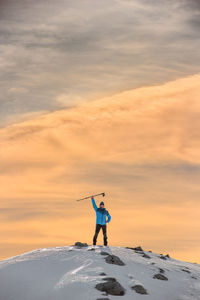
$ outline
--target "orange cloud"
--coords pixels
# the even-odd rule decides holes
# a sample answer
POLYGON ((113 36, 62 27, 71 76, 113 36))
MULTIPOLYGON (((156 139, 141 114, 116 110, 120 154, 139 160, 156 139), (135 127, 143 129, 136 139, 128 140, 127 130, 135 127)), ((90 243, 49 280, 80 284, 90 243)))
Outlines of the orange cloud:
MULTIPOLYGON (((158 250, 161 243, 178 257, 188 259, 196 259, 198 249, 194 247, 194 251, 187 256, 187 250, 190 246, 192 235, 194 244, 200 228, 199 218, 193 218, 197 211, 199 195, 200 157, 200 104, 199 100, 200 84, 200 74, 161 85, 136 89, 82 104, 77 107, 33 117, 28 120, 14 124, 0 130, 0 189, 1 205, 0 219, 4 229, 8 234, 15 225, 19 230, 19 240, 23 247, 16 246, 16 249, 23 249, 28 238, 20 236, 24 229, 42 234, 42 240, 39 234, 34 237, 34 245, 42 246, 66 242, 65 235, 70 243, 77 239, 83 239, 90 243, 95 221, 90 202, 74 202, 78 197, 104 190, 109 197, 105 201, 113 217, 110 226, 110 243, 120 244, 122 235, 124 245, 129 245, 135 242, 142 243, 147 247, 158 250), (183 213, 184 218, 179 216, 179 209, 182 205, 186 208, 183 213), (189 244, 182 254, 180 245, 189 244), (62 238, 53 239, 59 233, 62 238), (166 239, 162 238, 164 230, 166 239), (173 240, 177 242, 173 248, 173 240), (120 219, 120 230, 118 227, 120 219)), ((5 256, 6 243, 3 251, 1 256, 5 256)), ((15 248, 8 253, 15 253, 15 248)))

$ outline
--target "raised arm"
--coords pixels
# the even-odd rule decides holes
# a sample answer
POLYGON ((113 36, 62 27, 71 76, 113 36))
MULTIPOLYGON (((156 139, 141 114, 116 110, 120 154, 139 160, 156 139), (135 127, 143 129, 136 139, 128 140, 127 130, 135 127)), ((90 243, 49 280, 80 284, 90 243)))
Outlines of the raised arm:
POLYGON ((95 201, 93 197, 91 197, 92 202, 94 210, 97 211, 97 207, 95 201))

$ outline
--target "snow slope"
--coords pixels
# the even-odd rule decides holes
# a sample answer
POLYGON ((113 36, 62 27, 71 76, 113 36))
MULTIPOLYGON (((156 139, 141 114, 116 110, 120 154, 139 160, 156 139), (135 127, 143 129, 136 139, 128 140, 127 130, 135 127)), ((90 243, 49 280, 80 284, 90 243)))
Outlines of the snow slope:
POLYGON ((71 300, 82 299, 86 300, 101 299, 133 299, 140 300, 144 299, 151 300, 196 300, 200 299, 200 265, 181 261, 170 258, 162 259, 159 254, 148 252, 137 252, 131 249, 120 247, 110 247, 104 248, 98 245, 94 250, 92 246, 80 248, 73 246, 38 249, 30 252, 0 261, 0 300, 71 300), (114 296, 98 290, 95 288, 95 284, 104 282, 103 277, 114 277, 125 288, 125 295, 121 296, 114 296), (100 254, 103 250, 110 254, 118 256, 126 265, 122 266, 107 263, 105 259, 108 256, 100 254), (130 287, 140 283, 147 290, 148 294, 144 295, 138 293, 130 287), (156 273, 161 273, 169 279, 167 280, 161 280, 153 278, 156 273), (144 253, 151 258, 143 257, 144 253), (106 275, 100 275, 103 271, 106 275))

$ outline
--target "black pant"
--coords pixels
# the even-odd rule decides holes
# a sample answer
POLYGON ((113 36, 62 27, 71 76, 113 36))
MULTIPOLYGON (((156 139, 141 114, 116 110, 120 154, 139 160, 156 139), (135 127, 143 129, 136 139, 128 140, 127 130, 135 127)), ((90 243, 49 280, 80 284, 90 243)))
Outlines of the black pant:
POLYGON ((93 245, 96 245, 97 237, 101 228, 102 228, 104 239, 104 245, 107 246, 107 238, 106 229, 106 225, 96 224, 95 234, 93 238, 93 245))

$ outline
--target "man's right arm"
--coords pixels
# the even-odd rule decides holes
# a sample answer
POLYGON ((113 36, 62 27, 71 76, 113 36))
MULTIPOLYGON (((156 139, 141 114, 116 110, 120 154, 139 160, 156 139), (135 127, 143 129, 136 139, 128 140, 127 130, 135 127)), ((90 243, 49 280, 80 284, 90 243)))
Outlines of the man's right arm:
POLYGON ((94 210, 97 211, 97 207, 95 201, 93 197, 91 197, 92 202, 94 210))

